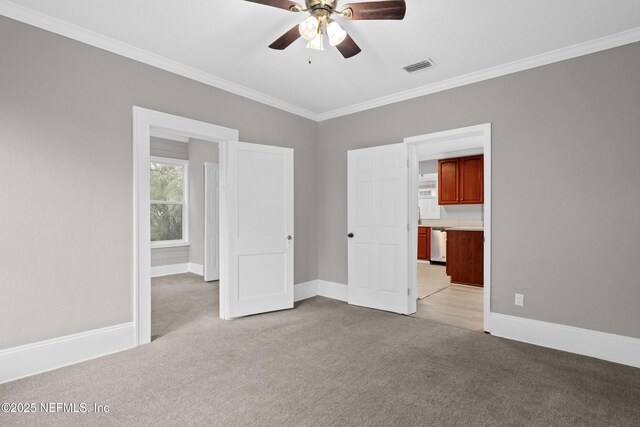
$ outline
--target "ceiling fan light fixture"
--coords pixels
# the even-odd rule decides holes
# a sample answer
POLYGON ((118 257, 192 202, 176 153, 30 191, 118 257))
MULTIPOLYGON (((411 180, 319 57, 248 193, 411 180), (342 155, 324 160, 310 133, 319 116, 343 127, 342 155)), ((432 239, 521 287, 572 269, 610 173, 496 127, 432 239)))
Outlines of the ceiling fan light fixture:
POLYGON ((331 21, 326 28, 327 35, 329 39, 329 43, 331 46, 335 46, 343 42, 347 35, 346 31, 335 21, 331 21))
POLYGON ((323 34, 321 33, 317 33, 316 37, 308 42, 307 46, 305 47, 312 49, 322 51, 324 51, 323 40, 323 34))
POLYGON ((290 46, 301 37, 307 41, 307 47, 312 49, 323 50, 323 37, 326 36, 330 45, 335 47, 346 60, 358 55, 362 50, 349 34, 338 24, 333 22, 332 17, 336 17, 352 21, 369 20, 404 20, 406 13, 406 0, 381 0, 363 1, 343 5, 339 8, 340 0, 305 0, 303 6, 301 1, 295 0, 244 0, 246 1, 298 13, 306 13, 310 15, 304 21, 292 27, 272 43, 269 48, 277 50, 283 50, 290 46))
POLYGON ((310 16, 302 22, 299 26, 299 30, 300 34, 305 40, 310 41, 314 40, 318 36, 319 20, 314 16, 310 16))

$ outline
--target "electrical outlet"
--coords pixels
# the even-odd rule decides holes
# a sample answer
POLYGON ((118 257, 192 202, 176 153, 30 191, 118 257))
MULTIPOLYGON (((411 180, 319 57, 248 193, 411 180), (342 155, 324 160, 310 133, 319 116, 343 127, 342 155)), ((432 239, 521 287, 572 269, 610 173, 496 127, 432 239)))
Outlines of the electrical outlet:
POLYGON ((516 293, 515 296, 515 305, 518 306, 524 306, 524 296, 525 295, 516 293))

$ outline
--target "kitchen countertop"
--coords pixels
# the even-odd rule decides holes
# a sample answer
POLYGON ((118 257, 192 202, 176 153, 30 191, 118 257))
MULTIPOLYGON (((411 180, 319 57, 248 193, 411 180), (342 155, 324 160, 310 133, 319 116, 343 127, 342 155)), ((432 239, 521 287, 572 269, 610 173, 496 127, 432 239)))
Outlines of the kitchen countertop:
POLYGON ((422 220, 418 227, 444 228, 443 229, 449 228, 460 227, 468 227, 483 228, 483 221, 473 221, 451 220, 422 220))
POLYGON ((484 231, 484 230, 483 226, 460 226, 458 227, 451 227, 444 229, 447 231, 480 231, 480 232, 484 231))

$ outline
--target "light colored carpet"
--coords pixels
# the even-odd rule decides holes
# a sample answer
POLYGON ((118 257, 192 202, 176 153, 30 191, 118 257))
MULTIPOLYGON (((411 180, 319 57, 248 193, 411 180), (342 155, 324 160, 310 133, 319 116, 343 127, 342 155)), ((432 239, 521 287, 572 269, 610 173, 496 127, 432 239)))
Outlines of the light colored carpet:
POLYGON ((152 321, 151 330, 152 340, 178 330, 203 328, 218 316, 218 282, 205 283, 201 276, 190 273, 154 278, 152 280, 152 321))
POLYGON ((153 304, 167 304, 170 309, 153 327, 159 338, 148 345, 0 386, 0 401, 21 402, 94 402, 111 405, 109 414, 0 414, 0 425, 51 425, 55 426, 96 425, 339 426, 567 426, 637 426, 640 413, 640 370, 502 339, 413 318, 351 306, 341 302, 317 297, 296 304, 296 309, 225 322, 217 318, 217 285, 199 282, 197 291, 182 292, 183 286, 153 290, 153 304), (189 318, 182 316, 188 306, 189 318))
POLYGON ((418 263, 417 274, 418 299, 422 299, 439 291, 451 285, 450 277, 446 275, 446 267, 441 265, 418 263))

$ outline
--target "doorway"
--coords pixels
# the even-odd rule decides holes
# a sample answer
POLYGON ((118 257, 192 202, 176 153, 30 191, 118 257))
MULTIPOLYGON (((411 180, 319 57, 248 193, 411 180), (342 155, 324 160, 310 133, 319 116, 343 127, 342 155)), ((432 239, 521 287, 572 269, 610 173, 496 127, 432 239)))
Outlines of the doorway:
MULTIPOLYGON (((448 238, 440 243, 440 254, 447 253, 447 259, 435 260, 447 265, 455 282, 464 285, 482 283, 482 329, 490 333, 491 239, 491 124, 480 125, 408 138, 402 143, 348 150, 347 185, 348 214, 347 223, 348 271, 348 304, 357 305, 407 315, 416 313, 419 294, 417 279, 418 259, 418 229, 419 225, 418 181, 420 156, 433 159, 449 159, 442 171, 451 179, 441 180, 438 190, 445 203, 464 205, 483 204, 481 227, 473 230, 474 249, 475 268, 470 270, 474 275, 471 279, 459 278, 457 268, 462 264, 451 261, 465 258, 447 243, 454 239, 448 238), (459 182, 472 183, 475 175, 476 185, 457 186, 459 182), (459 178, 458 171, 463 171, 464 178, 459 178)), ((429 225, 434 236, 445 234, 451 225, 429 225)), ((452 236, 472 230, 449 230, 452 236)), ((434 208, 425 206, 425 211, 434 208)))
POLYGON ((203 320, 217 315, 219 288, 219 269, 218 174, 219 146, 217 142, 192 138, 176 132, 151 128, 149 178, 150 192, 151 282, 151 340, 194 325, 201 325, 203 320))
MULTIPOLYGON (((482 200, 475 200, 473 204, 443 204, 441 199, 447 199, 448 195, 442 196, 439 191, 441 175, 450 180, 463 174, 459 173, 447 175, 446 166, 452 162, 455 169, 470 163, 459 159, 476 158, 482 156, 482 148, 461 152, 447 152, 440 155, 425 153, 418 147, 419 168, 418 183, 418 203, 419 223, 418 227, 417 310, 412 316, 473 331, 483 331, 482 246, 483 208, 482 200), (455 272, 449 267, 457 261, 459 268, 455 272), (456 243, 462 247, 455 250, 456 243), (458 157, 463 153, 467 157, 458 157), (449 248, 450 240, 453 247, 449 248)), ((483 185, 480 181, 474 185, 483 185)))
POLYGON ((414 316, 471 330, 490 332, 491 246, 491 123, 480 125, 406 138, 409 154, 409 200, 410 230, 418 230, 410 235, 409 276, 410 280, 410 311, 414 316), (447 169, 451 164, 482 175, 480 194, 473 194, 473 189, 461 189, 461 169, 447 169), (455 186, 445 187, 446 178, 439 182, 421 185, 421 181, 441 178, 447 174, 456 175, 455 186), (457 191, 465 191, 466 201, 462 194, 453 196, 453 187, 457 191))
MULTIPOLYGON (((239 131, 181 117, 133 106, 133 166, 134 188, 134 231, 133 316, 135 327, 135 345, 141 345, 151 341, 151 221, 151 189, 150 185, 151 139, 152 135, 168 135, 201 141, 208 145, 213 143, 219 147, 208 146, 208 150, 216 152, 229 142, 238 140, 239 131)), ((180 240, 189 242, 193 236, 189 236, 188 217, 185 217, 181 233, 176 226, 168 238, 179 244, 180 240)), ((202 275, 203 263, 187 262, 187 268, 202 275)), ((225 158, 220 154, 219 159, 220 167, 225 168, 225 158)), ((183 201, 188 201, 188 193, 185 193, 183 201)), ((197 238, 204 241, 204 232, 197 238)))
POLYGON ((219 316, 225 320, 249 315, 294 308, 293 270, 294 248, 293 223, 293 149, 237 141, 239 131, 211 124, 138 107, 133 107, 133 189, 134 227, 133 318, 136 346, 151 342, 150 221, 150 137, 152 132, 163 131, 195 139, 219 143, 219 255, 220 259, 219 316))

